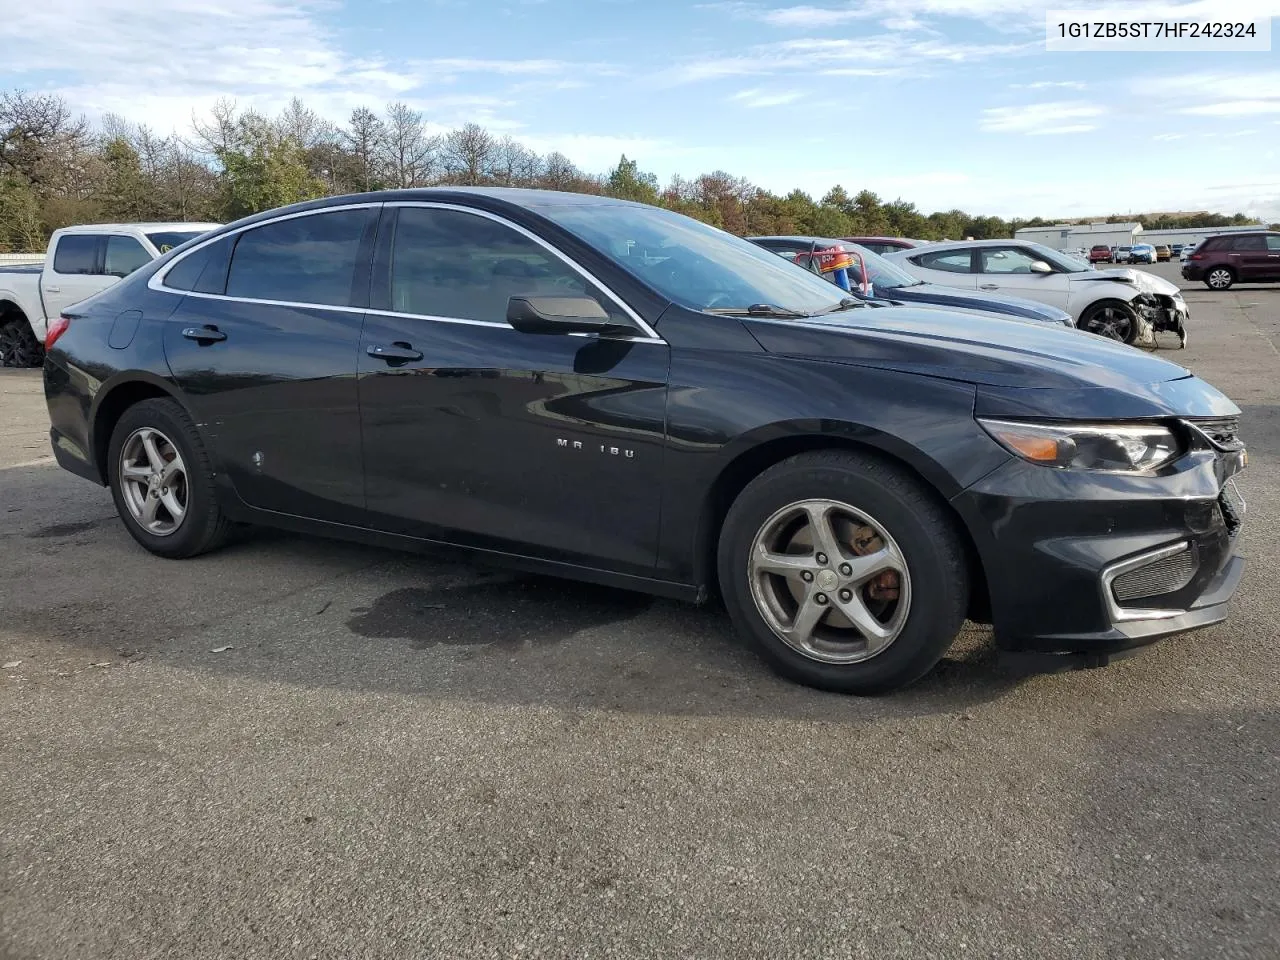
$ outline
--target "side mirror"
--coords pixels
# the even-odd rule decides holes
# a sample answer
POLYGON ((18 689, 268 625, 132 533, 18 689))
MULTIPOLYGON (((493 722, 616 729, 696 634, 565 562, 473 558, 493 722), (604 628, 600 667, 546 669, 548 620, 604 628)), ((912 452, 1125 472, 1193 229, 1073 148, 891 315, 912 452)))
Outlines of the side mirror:
POLYGON ((606 335, 628 334, 635 332, 631 326, 614 321, 595 299, 581 296, 575 297, 511 296, 508 303, 506 320, 513 328, 521 332, 536 334, 585 332, 606 335))
POLYGON ((1053 268, 1047 263, 1043 261, 1036 261, 1030 264, 1030 271, 1037 274, 1049 274, 1053 272, 1053 268))

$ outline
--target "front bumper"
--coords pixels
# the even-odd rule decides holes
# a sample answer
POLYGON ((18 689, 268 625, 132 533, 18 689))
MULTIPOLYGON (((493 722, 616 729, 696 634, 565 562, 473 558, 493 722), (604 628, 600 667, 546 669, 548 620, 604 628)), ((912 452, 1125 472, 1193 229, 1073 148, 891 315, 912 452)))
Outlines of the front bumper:
POLYGON ((971 532, 984 565, 997 644, 1004 651, 1032 655, 1063 666, 1092 666, 1164 637, 1223 621, 1244 563, 1236 550, 1240 521, 1227 497, 1226 483, 1243 465, 1243 457, 1210 450, 1194 450, 1160 475, 1145 477, 1052 470, 1014 459, 952 500, 971 532), (1165 593, 1117 599, 1116 579, 1123 573, 1170 552, 1179 553, 1181 574, 1165 593))

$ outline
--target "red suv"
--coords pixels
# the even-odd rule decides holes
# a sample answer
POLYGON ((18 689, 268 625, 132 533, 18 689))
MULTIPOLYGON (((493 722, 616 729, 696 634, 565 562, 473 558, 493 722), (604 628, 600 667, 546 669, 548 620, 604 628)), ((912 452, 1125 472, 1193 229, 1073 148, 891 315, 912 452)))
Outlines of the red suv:
POLYGON ((1183 264, 1181 272, 1184 279, 1204 282, 1211 290, 1227 290, 1235 283, 1280 281, 1280 232, 1259 231, 1254 233, 1238 233, 1210 236, 1204 240, 1183 264))
POLYGON ((1111 247, 1104 245, 1095 245, 1089 250, 1088 258, 1090 263, 1107 262, 1112 262, 1113 256, 1111 247))

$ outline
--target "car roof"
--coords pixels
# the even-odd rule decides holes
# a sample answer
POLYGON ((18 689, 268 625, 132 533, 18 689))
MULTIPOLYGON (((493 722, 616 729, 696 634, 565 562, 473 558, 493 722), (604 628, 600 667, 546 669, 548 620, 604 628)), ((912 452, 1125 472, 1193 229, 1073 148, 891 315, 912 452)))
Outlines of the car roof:
POLYGON ((787 241, 832 246, 852 242, 851 241, 820 237, 796 235, 767 235, 746 237, 752 241, 787 241))
POLYGON ((60 233, 98 233, 104 231, 117 230, 121 231, 132 230, 139 230, 145 232, 153 232, 178 230, 184 232, 194 230, 205 232, 223 226, 218 223, 186 222, 143 222, 139 223, 111 223, 83 224, 61 228, 60 233))

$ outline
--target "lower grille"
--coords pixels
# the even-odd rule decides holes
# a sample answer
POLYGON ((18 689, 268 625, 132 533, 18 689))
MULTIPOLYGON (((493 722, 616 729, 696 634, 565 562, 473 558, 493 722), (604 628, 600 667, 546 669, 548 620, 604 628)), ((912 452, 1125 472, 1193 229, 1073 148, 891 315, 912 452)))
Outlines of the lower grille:
POLYGON ((1112 588, 1117 601, 1121 603, 1173 593, 1188 585, 1196 574, 1198 564, 1191 549, 1187 548, 1181 551, 1120 575, 1112 582, 1112 588))

